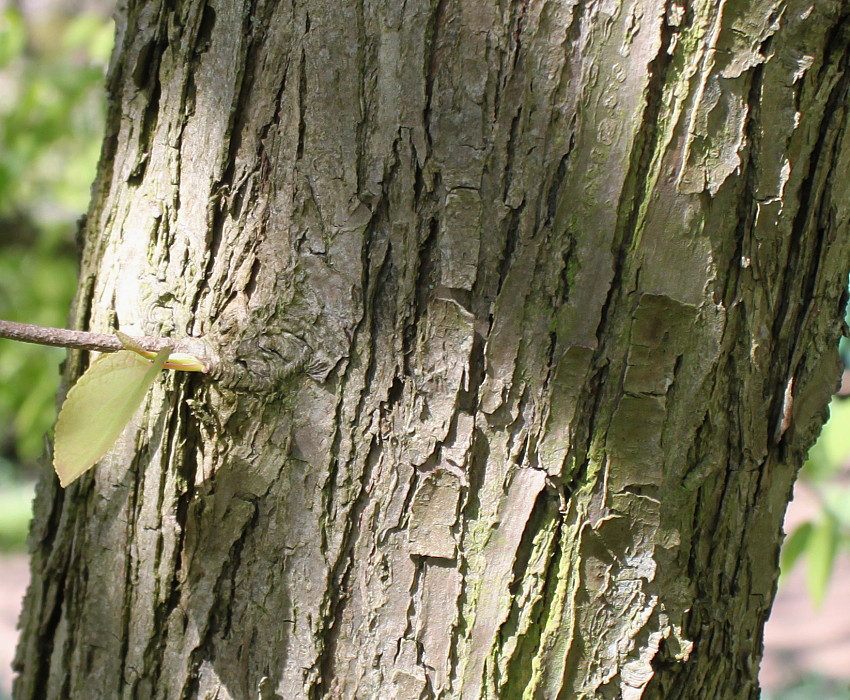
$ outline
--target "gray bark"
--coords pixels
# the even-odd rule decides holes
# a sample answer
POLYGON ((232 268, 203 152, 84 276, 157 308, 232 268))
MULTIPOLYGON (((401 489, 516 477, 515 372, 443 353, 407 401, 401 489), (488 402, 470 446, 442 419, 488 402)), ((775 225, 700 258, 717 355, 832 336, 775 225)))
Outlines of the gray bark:
MULTIPOLYGON (((33 579, 23 611, 16 698, 54 698, 492 698, 755 699, 763 623, 773 598, 782 519, 796 472, 819 427, 838 373, 837 356, 848 264, 848 9, 839 0, 640 0, 273 2, 132 0, 118 12, 118 44, 108 78, 110 123, 85 234, 75 326, 152 335, 204 337, 220 356, 222 370, 212 380, 170 374, 155 386, 142 417, 95 470, 63 493, 51 474, 40 485, 31 540, 33 579)), ((66 374, 72 381, 87 360, 73 355, 66 374)))

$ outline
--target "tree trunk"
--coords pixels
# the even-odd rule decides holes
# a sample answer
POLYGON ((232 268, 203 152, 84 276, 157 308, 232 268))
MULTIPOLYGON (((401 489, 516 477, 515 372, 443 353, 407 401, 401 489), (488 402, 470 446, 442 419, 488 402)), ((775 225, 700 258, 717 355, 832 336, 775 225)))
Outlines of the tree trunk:
MULTIPOLYGON (((850 252, 847 123, 850 18, 840 0, 547 0, 409 0, 268 2, 131 0, 119 9, 116 53, 108 77, 110 112, 101 166, 85 231, 74 325, 101 331, 204 337, 221 362, 213 378, 164 374, 133 427, 91 473, 63 492, 51 473, 40 484, 31 539, 33 579, 23 611, 16 699, 487 698, 756 699, 762 628, 774 594, 782 519, 796 472, 825 415, 825 405, 838 377, 837 352, 850 252)), ((66 375, 73 381, 88 358, 72 356, 66 375)))

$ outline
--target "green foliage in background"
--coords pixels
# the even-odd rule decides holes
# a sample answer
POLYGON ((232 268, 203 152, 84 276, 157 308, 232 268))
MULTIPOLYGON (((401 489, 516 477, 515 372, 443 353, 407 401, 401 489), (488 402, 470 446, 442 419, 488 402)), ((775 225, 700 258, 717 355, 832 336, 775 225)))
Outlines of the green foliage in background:
POLYGON ((56 21, 28 27, 19 11, 9 8, 0 15, 0 79, 3 83, 0 98, 0 215, 17 214, 30 217, 35 225, 57 224, 67 232, 68 224, 85 211, 98 157, 103 127, 103 79, 112 44, 112 24, 92 15, 80 15, 63 23, 56 21))
POLYGON ((800 476, 802 486, 806 487, 818 500, 820 507, 816 517, 797 526, 789 535, 783 546, 781 557, 781 570, 786 576, 801 557, 805 557, 807 586, 814 603, 819 606, 823 601, 838 553, 850 549, 850 484, 846 483, 847 467, 850 460, 850 398, 834 397, 830 405, 830 417, 823 429, 816 444, 812 447, 800 476))
MULTIPOLYGON (((18 10, 9 7, 0 13, 0 318, 64 327, 76 282, 75 222, 86 209, 100 148, 104 118, 103 81, 114 35, 110 21, 91 15, 28 22, 18 10)), ((55 419, 54 402, 64 350, 0 341, 0 387, 0 475, 6 465, 30 465, 44 450, 44 437, 55 419)))
POLYGON ((765 691, 761 696, 761 700, 850 700, 850 688, 847 683, 814 675, 810 675, 794 684, 780 690, 772 692, 765 691))
POLYGON ((25 481, 15 476, 9 465, 0 465, 0 522, 0 553, 14 552, 25 549, 32 512, 32 502, 34 495, 34 483, 30 481, 25 481))

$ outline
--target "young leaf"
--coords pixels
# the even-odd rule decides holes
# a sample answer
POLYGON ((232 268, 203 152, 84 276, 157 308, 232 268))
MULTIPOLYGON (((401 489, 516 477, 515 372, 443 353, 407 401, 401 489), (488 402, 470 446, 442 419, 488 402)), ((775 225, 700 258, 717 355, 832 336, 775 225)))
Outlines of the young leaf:
POLYGON ((814 527, 813 522, 807 521, 798 526, 783 544, 780 553, 780 569, 782 578, 788 576, 799 558, 806 550, 809 544, 814 527))
POLYGON ((54 467, 62 486, 66 487, 96 463, 113 445, 142 402, 147 391, 163 367, 171 349, 167 348, 160 351, 151 362, 128 350, 104 355, 96 360, 69 391, 58 417, 55 432, 54 467))
MULTIPOLYGON (((191 372, 201 372, 206 373, 209 369, 200 359, 193 355, 186 353, 176 353, 169 355, 164 365, 165 369, 177 370, 191 372)), ((155 352, 145 350, 131 337, 120 331, 116 331, 116 336, 119 340, 125 349, 133 352, 149 360, 153 360, 156 356, 155 352)))
POLYGON ((826 514, 811 533, 806 550, 807 564, 806 569, 808 590, 815 607, 819 608, 825 597, 828 585, 834 566, 837 550, 839 530, 839 525, 837 520, 829 514, 826 514))

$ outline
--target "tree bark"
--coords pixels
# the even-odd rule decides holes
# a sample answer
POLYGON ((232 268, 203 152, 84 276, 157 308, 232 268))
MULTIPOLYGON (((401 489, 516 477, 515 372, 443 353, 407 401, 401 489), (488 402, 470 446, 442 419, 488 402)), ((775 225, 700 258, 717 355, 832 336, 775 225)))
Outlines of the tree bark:
MULTIPOLYGON (((168 374, 153 390, 142 417, 98 467, 63 493, 52 473, 40 483, 31 538, 33 577, 22 617, 15 698, 262 698, 491 698, 756 699, 763 624, 774 595, 782 520, 795 474, 820 425, 839 374, 837 357, 848 265, 848 8, 838 0, 640 0, 272 2, 129 0, 118 12, 117 46, 108 79, 110 113, 102 160, 86 227, 73 325, 95 331, 203 338, 219 354, 220 370, 212 379, 168 374)), ((73 354, 65 372, 72 382, 87 359, 73 354)))

